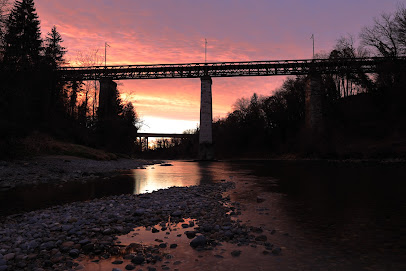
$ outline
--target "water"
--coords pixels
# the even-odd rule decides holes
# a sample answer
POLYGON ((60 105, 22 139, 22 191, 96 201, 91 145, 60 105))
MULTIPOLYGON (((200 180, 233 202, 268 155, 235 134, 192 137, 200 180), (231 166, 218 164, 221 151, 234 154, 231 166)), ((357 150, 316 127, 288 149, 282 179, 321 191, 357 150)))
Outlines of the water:
MULTIPOLYGON (((56 204, 77 200, 84 200, 114 194, 130 193, 139 194, 173 186, 186 186, 228 180, 236 181, 237 189, 229 192, 231 199, 242 203, 244 207, 242 214, 239 218, 244 223, 256 226, 261 226, 271 242, 283 248, 281 256, 264 255, 260 249, 248 247, 240 248, 243 252, 239 258, 231 257, 229 251, 235 248, 225 243, 222 250, 200 254, 189 248, 187 240, 179 241, 179 248, 170 252, 180 259, 186 253, 189 259, 182 259, 181 270, 201 270, 214 266, 219 270, 227 270, 232 266, 239 267, 243 266, 245 270, 406 270, 406 199, 404 195, 406 186, 406 165, 402 163, 342 163, 323 161, 264 161, 208 162, 204 163, 172 161, 173 166, 163 167, 156 165, 125 172, 119 177, 93 181, 85 184, 79 183, 69 183, 54 187, 47 186, 9 192, 6 208, 1 202, 1 210, 8 209, 13 205, 20 206, 19 212, 28 205, 34 208, 41 208, 49 203, 56 204), (213 253, 224 257, 213 257, 213 253)), ((101 270, 99 265, 93 270, 101 270)))

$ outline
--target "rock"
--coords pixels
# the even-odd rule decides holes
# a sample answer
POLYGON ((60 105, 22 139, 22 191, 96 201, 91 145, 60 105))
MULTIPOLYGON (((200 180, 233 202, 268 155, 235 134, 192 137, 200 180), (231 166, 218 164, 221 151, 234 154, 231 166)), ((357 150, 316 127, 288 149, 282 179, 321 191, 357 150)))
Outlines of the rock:
POLYGON ((265 198, 264 198, 257 196, 257 200, 256 198, 257 203, 261 203, 265 201, 265 198))
POLYGON ((196 236, 196 232, 194 231, 186 231, 185 233, 188 239, 191 239, 195 237, 196 236))
POLYGON ((282 249, 280 247, 276 247, 278 248, 274 248, 272 251, 272 254, 277 255, 281 254, 282 249))
POLYGON ((182 228, 188 228, 189 226, 189 224, 184 223, 180 226, 182 226, 182 228))
POLYGON ((7 261, 11 260, 15 258, 15 253, 10 253, 5 255, 4 254, 4 259, 7 261))
POLYGON ((152 229, 152 233, 157 233, 160 231, 154 227, 152 229))
POLYGON ((235 250, 231 252, 231 254, 233 257, 237 257, 240 256, 241 252, 240 250, 235 250))
POLYGON ((146 211, 144 210, 146 209, 141 208, 140 209, 136 209, 134 213, 133 212, 133 216, 140 216, 144 215, 146 211))
POLYGON ((79 251, 78 249, 73 249, 69 251, 69 256, 73 258, 77 258, 78 257, 80 252, 79 251))
POLYGON ((214 255, 214 257, 219 258, 225 258, 221 255, 218 254, 214 255))
POLYGON ((201 235, 199 235, 190 242, 190 246, 194 248, 201 247, 202 247, 206 246, 207 242, 207 240, 205 236, 201 235))
POLYGON ((162 248, 166 248, 167 246, 167 244, 166 243, 163 243, 159 244, 159 247, 162 248))
POLYGON ((9 267, 5 265, 1 265, 0 267, 0 271, 6 271, 8 268, 9 267))
POLYGON ((181 261, 176 261, 172 264, 177 265, 178 265, 182 263, 181 261))
POLYGON ((178 217, 182 216, 182 211, 178 210, 174 211, 171 215, 171 216, 178 217))
POLYGON ((145 260, 145 258, 141 255, 137 255, 130 261, 133 263, 137 265, 138 265, 142 264, 145 260))
POLYGON ((263 242, 267 241, 267 236, 263 235, 260 235, 254 238, 256 239, 254 240, 259 241, 263 241, 263 242))
POLYGON ((123 264, 123 261, 121 260, 115 260, 117 261, 113 261, 112 264, 117 265, 123 264))
POLYGON ((122 271, 122 270, 117 268, 113 268, 112 271, 122 271))
POLYGON ((135 268, 135 266, 130 264, 129 264, 125 266, 125 269, 128 270, 134 270, 135 268))
POLYGON ((154 267, 148 266, 147 269, 149 271, 155 271, 158 270, 154 267))
POLYGON ((170 247, 172 249, 176 248, 178 245, 176 244, 171 244, 170 247))

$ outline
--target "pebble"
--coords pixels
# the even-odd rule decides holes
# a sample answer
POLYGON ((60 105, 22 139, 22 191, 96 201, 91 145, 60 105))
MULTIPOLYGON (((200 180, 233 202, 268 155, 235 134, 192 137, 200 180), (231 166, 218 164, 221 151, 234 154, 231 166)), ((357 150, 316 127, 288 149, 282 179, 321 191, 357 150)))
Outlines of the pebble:
POLYGON ((131 264, 127 264, 129 265, 126 265, 125 269, 128 270, 134 270, 135 268, 135 266, 131 264))
MULTIPOLYGON (((58 270, 74 270, 79 265, 74 265, 71 258, 76 258, 82 255, 95 255, 97 259, 109 258, 119 253, 115 242, 116 236, 130 233, 133 228, 150 226, 151 232, 168 229, 173 230, 168 222, 169 217, 172 224, 177 222, 180 227, 195 227, 193 231, 186 231, 185 235, 191 239, 190 246, 198 250, 213 249, 207 245, 209 239, 212 245, 231 240, 236 244, 252 244, 254 240, 249 238, 250 230, 247 225, 241 225, 227 214, 231 210, 223 204, 229 200, 222 197, 222 193, 233 187, 233 183, 223 182, 221 183, 187 187, 175 187, 141 195, 125 195, 111 196, 84 202, 76 202, 18 215, 5 217, 4 221, 0 224, 0 255, 7 263, 8 270, 17 270, 22 269, 35 270, 39 268, 50 269, 57 262, 58 270), (12 261, 18 255, 18 264, 27 266, 23 268, 17 266, 17 260, 12 261), (194 220, 186 222, 181 218, 190 218, 194 220)), ((131 255, 142 251, 136 244, 130 245, 134 252, 126 252, 123 259, 131 260, 132 264, 126 265, 125 270, 134 270, 136 264, 149 263, 157 263, 164 258, 163 254, 159 254, 159 250, 167 247, 176 248, 177 244, 168 244, 157 239, 159 246, 148 251, 143 255, 131 255)), ((116 260, 113 264, 123 264, 122 260, 116 260)), ((148 268, 149 271, 153 271, 155 267, 148 268)))
POLYGON ((241 252, 240 250, 235 250, 231 252, 231 254, 233 257, 237 257, 240 256, 241 252))
POLYGON ((190 242, 190 246, 194 248, 201 247, 202 247, 206 246, 207 242, 207 240, 205 236, 201 235, 199 235, 190 242))

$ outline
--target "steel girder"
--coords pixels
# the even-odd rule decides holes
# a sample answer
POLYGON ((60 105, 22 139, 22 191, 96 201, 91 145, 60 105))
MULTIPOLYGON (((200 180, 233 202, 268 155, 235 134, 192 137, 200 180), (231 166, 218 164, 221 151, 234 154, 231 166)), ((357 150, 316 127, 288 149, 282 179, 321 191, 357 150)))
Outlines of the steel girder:
POLYGON ((217 77, 252 76, 300 75, 305 75, 311 73, 328 74, 359 73, 357 72, 372 73, 376 72, 381 64, 396 62, 406 63, 406 57, 394 58, 396 59, 382 58, 353 58, 331 59, 279 60, 281 61, 266 61, 232 62, 199 63, 179 64, 163 64, 141 65, 105 66, 79 67, 62 67, 57 70, 61 78, 66 81, 75 80, 98 80, 104 78, 111 78, 112 80, 133 79, 152 79, 175 78, 200 78, 204 76, 217 77))

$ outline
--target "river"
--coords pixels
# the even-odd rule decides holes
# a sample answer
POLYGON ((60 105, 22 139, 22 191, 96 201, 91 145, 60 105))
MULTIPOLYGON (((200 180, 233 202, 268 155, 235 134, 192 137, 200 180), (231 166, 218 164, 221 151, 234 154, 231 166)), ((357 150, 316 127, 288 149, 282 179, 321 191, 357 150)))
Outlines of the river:
MULTIPOLYGON (((206 260, 198 262, 198 255, 190 255, 190 261, 184 261, 179 270, 204 270, 209 267, 218 266, 217 270, 227 270, 232 267, 243 270, 406 270, 406 199, 405 195, 406 165, 401 163, 310 161, 259 161, 203 162, 169 161, 171 166, 155 165, 123 172, 120 176, 111 176, 85 183, 74 182, 53 186, 37 186, 28 190, 24 188, 11 190, 7 197, 8 206, 1 206, 4 215, 13 204, 15 212, 25 210, 42 208, 54 204, 126 193, 140 194, 175 186, 187 186, 224 180, 236 182, 236 189, 229 192, 232 201, 240 202, 244 209, 238 218, 243 223, 262 228, 269 237, 268 241, 282 248, 282 254, 278 256, 268 255, 251 247, 241 248, 242 254, 237 260, 229 257, 209 258, 210 254, 201 254, 206 260)), ((174 255, 184 253, 191 247, 180 245, 174 255)), ((87 270, 102 270, 99 262, 96 266, 89 265, 87 270)), ((186 244, 187 240, 178 242, 186 244)))

